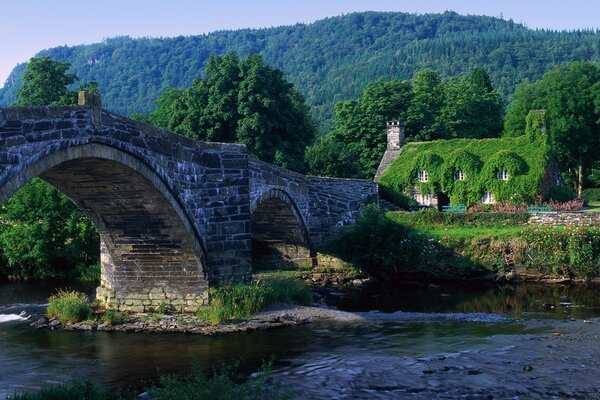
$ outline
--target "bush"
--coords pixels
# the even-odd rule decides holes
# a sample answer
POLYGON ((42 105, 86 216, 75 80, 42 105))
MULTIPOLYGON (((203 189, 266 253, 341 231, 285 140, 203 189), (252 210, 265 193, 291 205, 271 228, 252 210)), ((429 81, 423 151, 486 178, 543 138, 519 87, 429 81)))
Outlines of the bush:
POLYGON ((554 210, 559 211, 574 211, 582 209, 586 205, 586 201, 579 199, 574 199, 564 202, 549 201, 544 203, 543 202, 543 206, 550 207, 554 210))
POLYGON ((102 321, 107 324, 112 325, 122 322, 127 316, 127 314, 114 310, 106 310, 106 311, 102 316, 102 321))
POLYGON ((191 373, 185 376, 170 375, 161 377, 159 383, 161 388, 153 388, 148 391, 152 398, 158 400, 206 400, 269 399, 290 399, 293 394, 281 390, 278 384, 268 384, 269 376, 268 372, 269 366, 264 367, 256 376, 242 383, 236 383, 243 378, 235 373, 237 366, 231 367, 222 367, 220 371, 214 371, 210 377, 204 374, 199 368, 195 368, 191 373))
POLYGON ((560 186, 556 187, 552 187, 547 197, 549 201, 562 202, 566 202, 576 197, 576 195, 573 190, 566 186, 560 186))
POLYGON ((582 197, 586 199, 591 202, 600 202, 600 188, 588 188, 583 190, 583 192, 582 197))
POLYGON ((288 303, 308 304, 311 299, 310 292, 303 282, 292 280, 269 280, 248 285, 239 284, 210 289, 210 305, 199 310, 196 314, 198 318, 217 324, 229 319, 246 319, 269 305, 281 302, 288 303))
MULTIPOLYGON (((367 207, 359 217, 356 224, 342 229, 334 240, 321 250, 349 262, 373 276, 385 280, 392 280, 405 273, 426 275, 431 278, 442 277, 454 277, 463 273, 471 266, 460 261, 449 251, 438 244, 434 239, 425 237, 407 224, 400 222, 401 217, 417 215, 433 215, 433 212, 406 213, 398 212, 385 214, 374 207, 367 207)), ((445 215, 436 211, 435 215, 445 215)))
POLYGON ((409 213, 405 212, 397 212, 389 213, 389 218, 398 223, 405 223, 414 226, 443 225, 450 226, 478 226, 518 225, 525 224, 528 220, 529 216, 526 211, 512 212, 486 212, 480 211, 478 212, 472 211, 465 213, 440 212, 433 210, 424 210, 422 211, 409 213))
POLYGON ((379 186, 379 195, 385 200, 403 209, 408 211, 413 208, 418 207, 418 203, 414 199, 403 193, 395 191, 383 186, 379 186))
POLYGON ((73 291, 58 290, 58 292, 49 298, 49 304, 47 308, 47 316, 50 318, 57 318, 63 323, 74 323, 89 319, 92 317, 93 311, 87 300, 87 296, 85 294, 73 291))
POLYGON ((592 278, 600 276, 600 230, 594 228, 578 227, 566 227, 562 229, 546 228, 534 228, 525 230, 521 236, 523 241, 528 245, 524 248, 525 254, 525 267, 545 273, 559 274, 585 278, 592 278))

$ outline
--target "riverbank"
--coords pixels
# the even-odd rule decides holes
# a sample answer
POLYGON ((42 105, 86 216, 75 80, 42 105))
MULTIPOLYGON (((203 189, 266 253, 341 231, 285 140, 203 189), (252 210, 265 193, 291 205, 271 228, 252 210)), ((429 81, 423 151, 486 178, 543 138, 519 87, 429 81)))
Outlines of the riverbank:
POLYGON ((489 212, 473 213, 443 213, 435 211, 409 212, 382 212, 374 208, 368 208, 359 218, 355 225, 344 228, 333 241, 320 250, 324 253, 337 257, 381 281, 426 280, 433 282, 438 280, 529 281, 565 282, 570 281, 589 282, 600 278, 600 228, 596 226, 573 226, 541 227, 527 225, 528 213, 489 212))

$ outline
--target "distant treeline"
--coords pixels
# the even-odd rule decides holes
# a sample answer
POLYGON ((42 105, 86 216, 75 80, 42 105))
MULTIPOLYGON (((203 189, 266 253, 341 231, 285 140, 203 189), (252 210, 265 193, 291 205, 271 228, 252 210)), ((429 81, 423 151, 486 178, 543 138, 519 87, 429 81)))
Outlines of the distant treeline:
MULTIPOLYGON (((334 102, 358 98, 369 83, 379 80, 398 80, 411 79, 417 71, 432 67, 443 79, 469 73, 474 67, 483 67, 489 74, 491 82, 506 103, 522 80, 537 81, 547 71, 576 60, 600 62, 600 33, 596 31, 559 32, 529 29, 510 20, 481 16, 462 16, 453 12, 419 15, 403 13, 363 12, 321 20, 314 23, 263 29, 249 29, 216 32, 205 35, 159 39, 118 37, 96 44, 48 49, 39 53, 72 64, 72 72, 84 81, 98 81, 105 108, 122 114, 147 113, 155 109, 155 101, 165 89, 173 87, 190 87, 193 78, 201 76, 210 55, 234 52, 241 57, 251 54, 261 54, 266 64, 282 70, 304 96, 321 134, 331 129, 334 102)), ((6 106, 14 103, 26 65, 19 65, 14 69, 0 95, 0 105, 6 106)))

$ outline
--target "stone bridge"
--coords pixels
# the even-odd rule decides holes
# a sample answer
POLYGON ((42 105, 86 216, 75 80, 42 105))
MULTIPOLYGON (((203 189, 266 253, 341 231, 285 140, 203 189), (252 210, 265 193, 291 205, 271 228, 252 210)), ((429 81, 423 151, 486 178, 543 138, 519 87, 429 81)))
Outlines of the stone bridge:
POLYGON ((20 187, 35 177, 40 177, 67 194, 94 224, 100 234, 101 284, 96 295, 107 305, 118 309, 149 310, 164 302, 182 311, 193 311, 208 301, 208 287, 227 283, 248 282, 254 268, 275 263, 293 265, 311 264, 315 247, 331 238, 337 227, 353 223, 359 211, 367 201, 377 201, 377 188, 371 181, 311 177, 249 159, 244 145, 200 142, 122 117, 103 110, 97 104, 63 107, 33 107, 0 109, 0 202, 4 202, 20 187))

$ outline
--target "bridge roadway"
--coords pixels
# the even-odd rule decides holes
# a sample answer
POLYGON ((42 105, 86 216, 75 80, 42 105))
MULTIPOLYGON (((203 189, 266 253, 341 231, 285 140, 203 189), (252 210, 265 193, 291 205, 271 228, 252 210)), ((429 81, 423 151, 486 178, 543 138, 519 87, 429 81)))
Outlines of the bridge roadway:
POLYGON ((191 312, 208 301, 208 287, 224 284, 250 281, 253 267, 270 263, 301 265, 312 262, 315 247, 331 238, 339 226, 352 224, 365 203, 377 200, 377 187, 372 181, 307 176, 262 162, 249 159, 245 145, 200 142, 100 109, 99 102, 83 100, 81 106, 0 108, 0 202, 6 201, 15 191, 35 177, 40 177, 65 193, 92 221, 100 235, 101 267, 101 283, 96 296, 108 306, 123 310, 148 311, 163 303, 170 304, 177 310, 191 312))

